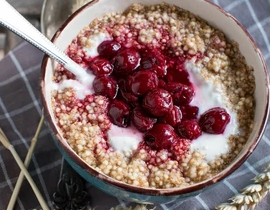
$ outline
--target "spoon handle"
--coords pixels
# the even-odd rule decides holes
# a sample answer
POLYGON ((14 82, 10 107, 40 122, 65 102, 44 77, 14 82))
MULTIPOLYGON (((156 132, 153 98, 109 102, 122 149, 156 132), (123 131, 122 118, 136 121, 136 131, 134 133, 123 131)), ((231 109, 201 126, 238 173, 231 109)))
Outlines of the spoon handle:
MULTIPOLYGON (((0 24, 13 32, 36 47, 49 56, 54 59, 61 64, 65 66, 75 65, 74 64, 75 62, 71 59, 59 49, 39 31, 29 22, 14 8, 5 0, 0 0, 0 24)), ((73 72, 71 73, 77 73, 72 71, 72 69, 68 69, 73 72)))

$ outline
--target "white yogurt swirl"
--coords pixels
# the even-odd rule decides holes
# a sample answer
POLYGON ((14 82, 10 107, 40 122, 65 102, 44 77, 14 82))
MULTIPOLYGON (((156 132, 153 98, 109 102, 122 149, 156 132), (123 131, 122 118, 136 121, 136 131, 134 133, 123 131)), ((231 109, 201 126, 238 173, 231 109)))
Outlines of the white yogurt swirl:
POLYGON ((230 121, 225 130, 223 134, 215 135, 217 134, 210 134, 204 133, 198 138, 192 141, 191 147, 191 151, 197 150, 204 154, 207 162, 213 161, 216 157, 226 153, 229 151, 228 139, 231 135, 239 133, 238 125, 237 120, 237 116, 235 112, 227 108, 226 107, 224 101, 224 95, 220 87, 215 85, 209 80, 205 81, 200 75, 200 69, 195 64, 195 59, 186 60, 185 67, 189 73, 190 82, 194 85, 195 89, 195 95, 191 105, 199 107, 199 115, 212 108, 217 107, 221 107, 225 109, 230 116, 230 121))

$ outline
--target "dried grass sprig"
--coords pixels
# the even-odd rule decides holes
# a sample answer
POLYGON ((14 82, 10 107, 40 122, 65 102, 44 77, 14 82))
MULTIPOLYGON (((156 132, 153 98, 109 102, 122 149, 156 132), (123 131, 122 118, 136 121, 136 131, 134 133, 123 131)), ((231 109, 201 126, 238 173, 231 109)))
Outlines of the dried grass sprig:
POLYGON ((254 183, 254 184, 249 185, 242 190, 242 193, 238 194, 228 200, 231 200, 231 203, 225 203, 221 204, 216 207, 217 210, 253 210, 259 203, 267 194, 270 190, 270 165, 268 165, 265 170, 264 173, 262 173, 258 175, 253 179, 254 183))
POLYGON ((10 142, 5 134, 1 128, 0 129, 0 141, 3 145, 5 147, 10 151, 16 162, 20 168, 24 175, 28 181, 34 192, 43 210, 49 210, 49 207, 48 207, 46 202, 38 188, 33 180, 31 176, 27 170, 24 164, 20 158, 20 157, 14 148, 14 147, 10 142))
MULTIPOLYGON (((31 158, 37 143, 39 134, 40 134, 42 126, 43 126, 44 118, 44 114, 42 109, 42 115, 39 122, 37 129, 33 138, 31 141, 31 145, 30 146, 24 162, 25 167, 28 168, 29 164, 30 164, 31 158)), ((17 180, 17 182, 12 193, 9 203, 7 207, 7 210, 9 210, 13 209, 17 199, 19 193, 24 179, 24 173, 21 171, 17 180)))

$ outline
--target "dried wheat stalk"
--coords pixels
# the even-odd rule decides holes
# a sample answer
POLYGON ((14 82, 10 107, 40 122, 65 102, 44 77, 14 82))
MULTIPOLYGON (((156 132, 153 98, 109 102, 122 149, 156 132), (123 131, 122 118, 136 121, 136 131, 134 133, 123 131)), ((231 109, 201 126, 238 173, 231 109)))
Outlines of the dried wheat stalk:
POLYGON ((253 180, 254 180, 254 184, 252 184, 246 187, 242 190, 243 192, 229 199, 230 201, 231 199, 231 203, 223 203, 216 207, 217 210, 253 210, 259 203, 267 194, 270 190, 270 165, 268 165, 264 172, 256 176, 253 180))

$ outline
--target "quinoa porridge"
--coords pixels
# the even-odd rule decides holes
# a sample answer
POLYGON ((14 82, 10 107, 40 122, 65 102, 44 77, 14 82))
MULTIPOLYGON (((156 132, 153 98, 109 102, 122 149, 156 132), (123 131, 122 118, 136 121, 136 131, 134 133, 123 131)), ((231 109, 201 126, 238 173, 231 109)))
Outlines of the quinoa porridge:
POLYGON ((139 4, 132 5, 124 12, 107 14, 93 21, 80 32, 67 49, 67 54, 85 69, 94 78, 93 83, 86 86, 78 81, 75 76, 59 65, 53 74, 52 104, 56 121, 64 137, 70 146, 84 161, 97 170, 115 179, 135 186, 155 188, 167 188, 188 186, 211 177, 228 166, 239 153, 246 142, 252 129, 255 105, 254 96, 255 83, 252 67, 247 66, 245 59, 240 53, 237 43, 226 38, 222 32, 188 11, 166 3, 147 6, 139 4))

